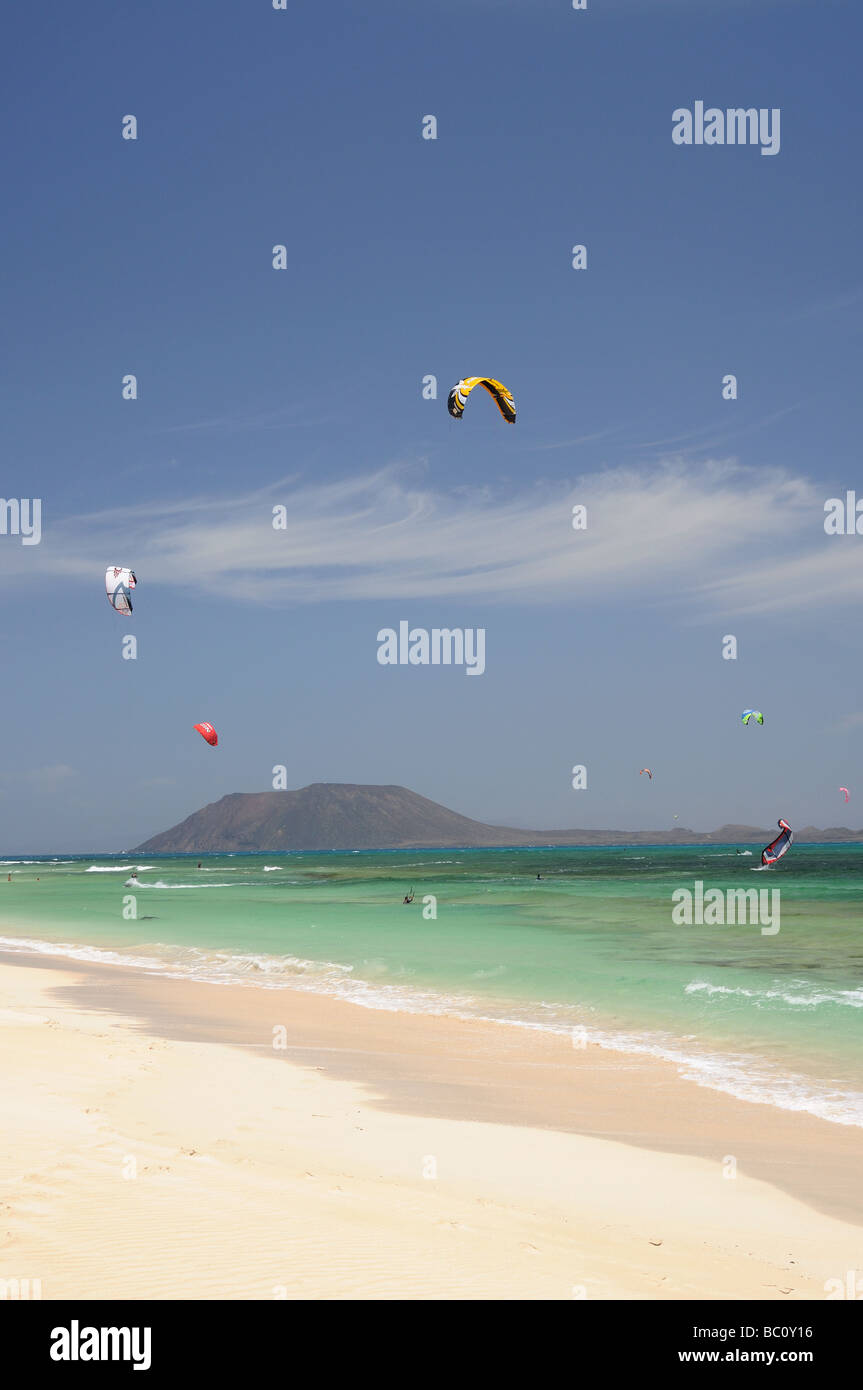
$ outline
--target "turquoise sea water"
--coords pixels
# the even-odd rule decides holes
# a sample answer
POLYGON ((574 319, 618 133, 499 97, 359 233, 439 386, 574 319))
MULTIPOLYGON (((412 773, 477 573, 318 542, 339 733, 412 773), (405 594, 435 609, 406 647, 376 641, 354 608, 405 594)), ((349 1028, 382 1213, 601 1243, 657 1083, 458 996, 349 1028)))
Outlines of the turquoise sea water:
POLYGON ((33 950, 257 987, 293 987, 345 997, 370 1007, 456 1013, 568 1033, 576 1047, 585 1039, 672 1058, 687 1077, 742 1097, 813 1113, 841 1123, 863 1125, 863 846, 796 846, 775 870, 757 873, 760 845, 746 858, 732 846, 708 846, 396 851, 199 856, 154 856, 140 862, 140 886, 126 886, 135 859, 114 856, 7 860, 0 862, 0 949, 33 950), (759 925, 677 925, 672 920, 672 893, 700 881, 708 888, 780 889, 779 933, 762 935, 759 925), (412 887, 416 897, 408 907, 401 900, 412 887))

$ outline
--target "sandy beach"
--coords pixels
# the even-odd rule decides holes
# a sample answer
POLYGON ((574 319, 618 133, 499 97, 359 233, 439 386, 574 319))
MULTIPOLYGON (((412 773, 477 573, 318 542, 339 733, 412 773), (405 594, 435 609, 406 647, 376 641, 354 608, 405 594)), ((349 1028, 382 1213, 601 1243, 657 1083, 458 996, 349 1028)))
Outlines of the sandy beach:
POLYGON ((306 993, 193 983, 108 967, 6 955, 0 962, 0 1026, 5 1060, 0 1122, 0 1279, 41 1279, 42 1298, 413 1299, 825 1299, 825 1282, 863 1268, 863 1204, 857 1179, 863 1154, 861 1131, 730 1099, 680 1079, 671 1066, 500 1025, 370 1010, 306 993))

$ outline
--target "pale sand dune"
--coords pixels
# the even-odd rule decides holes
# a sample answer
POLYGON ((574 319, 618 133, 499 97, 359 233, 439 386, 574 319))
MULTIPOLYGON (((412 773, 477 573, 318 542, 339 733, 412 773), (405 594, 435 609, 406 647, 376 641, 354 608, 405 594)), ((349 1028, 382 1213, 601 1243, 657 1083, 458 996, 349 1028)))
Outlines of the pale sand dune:
POLYGON ((784 1155, 783 1181, 852 1191, 862 1151, 859 1133, 699 1091, 665 1067, 591 1049, 577 1056, 564 1045, 491 1025, 374 1013, 310 996, 194 985, 117 971, 1 964, 0 1021, 4 1077, 0 1098, 0 1279, 41 1279, 44 1298, 423 1298, 572 1299, 582 1287, 587 1298, 824 1298, 824 1281, 863 1267, 863 1230, 742 1171, 734 1181, 722 1179, 721 1157, 745 1148, 769 1165, 772 1144, 784 1155), (691 1095, 708 1098, 694 1126, 707 1155, 657 1151, 672 1144, 656 1117, 692 1115, 691 1095), (549 1113, 565 1114, 573 1127, 573 1095, 579 1096, 578 1125, 629 1134, 627 1143, 546 1128, 549 1113), (258 1039, 289 1017, 289 1060, 258 1039), (509 1094, 509 1117, 530 1123, 502 1123, 497 1111, 509 1094), (799 1146, 790 1154, 786 1137, 799 1125, 799 1146), (196 1039, 227 1036, 246 1046, 196 1039), (138 1176, 122 1176, 131 1158, 138 1176))

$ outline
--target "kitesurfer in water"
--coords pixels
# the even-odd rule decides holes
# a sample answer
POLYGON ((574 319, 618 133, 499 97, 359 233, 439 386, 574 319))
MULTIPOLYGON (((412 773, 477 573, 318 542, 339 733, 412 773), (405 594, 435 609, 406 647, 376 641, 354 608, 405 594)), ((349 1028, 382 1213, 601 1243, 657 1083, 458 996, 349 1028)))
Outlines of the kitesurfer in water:
POLYGON ((412 887, 409 895, 406 895, 403 900, 403 904, 409 904, 413 902, 414 896, 414 891, 412 887))

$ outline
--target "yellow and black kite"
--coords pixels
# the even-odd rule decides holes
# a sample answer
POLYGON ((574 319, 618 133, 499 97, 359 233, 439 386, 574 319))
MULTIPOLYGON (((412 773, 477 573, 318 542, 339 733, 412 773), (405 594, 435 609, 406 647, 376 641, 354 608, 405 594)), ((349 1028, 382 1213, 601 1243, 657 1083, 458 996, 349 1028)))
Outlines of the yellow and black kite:
POLYGON ((506 423, 514 423, 516 418, 516 409, 512 394, 500 381, 487 377, 473 376, 459 381, 449 394, 447 405, 450 415, 457 420, 461 418, 469 395, 477 385, 482 385, 495 401, 506 423))

